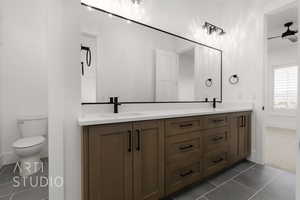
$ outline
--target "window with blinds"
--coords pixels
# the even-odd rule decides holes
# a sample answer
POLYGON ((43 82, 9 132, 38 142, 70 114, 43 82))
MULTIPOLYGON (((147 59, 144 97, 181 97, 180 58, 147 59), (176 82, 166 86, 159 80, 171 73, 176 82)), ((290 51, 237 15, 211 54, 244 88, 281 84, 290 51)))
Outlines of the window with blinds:
POLYGON ((297 109, 297 105, 298 83, 298 66, 288 66, 286 67, 274 68, 274 79, 273 104, 273 109, 276 110, 280 109, 281 110, 293 110, 297 109))

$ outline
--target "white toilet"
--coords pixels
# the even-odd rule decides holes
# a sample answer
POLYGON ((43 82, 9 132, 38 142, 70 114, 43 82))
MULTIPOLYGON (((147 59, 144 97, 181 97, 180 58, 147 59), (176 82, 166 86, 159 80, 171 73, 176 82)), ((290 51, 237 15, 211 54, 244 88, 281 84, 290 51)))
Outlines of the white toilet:
POLYGON ((17 122, 22 138, 14 142, 12 146, 15 150, 16 153, 19 157, 19 164, 18 166, 21 176, 28 176, 32 175, 36 173, 41 169, 42 165, 40 158, 40 154, 45 144, 48 127, 48 121, 47 116, 29 116, 25 117, 19 118, 17 122))

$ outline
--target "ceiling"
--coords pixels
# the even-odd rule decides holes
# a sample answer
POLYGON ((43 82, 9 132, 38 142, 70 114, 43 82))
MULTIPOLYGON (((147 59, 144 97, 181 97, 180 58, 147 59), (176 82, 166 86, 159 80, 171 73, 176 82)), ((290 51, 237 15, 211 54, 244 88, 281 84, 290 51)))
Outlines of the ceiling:
POLYGON ((292 7, 280 12, 268 16, 268 32, 271 33, 280 31, 284 32, 286 29, 284 26, 285 23, 291 21, 292 21, 295 23, 293 27, 293 28, 297 28, 297 24, 298 20, 297 18, 298 16, 298 12, 297 7, 292 7))
MULTIPOLYGON (((290 28, 294 30, 299 28, 298 27, 298 12, 297 7, 291 7, 281 11, 268 16, 268 22, 267 26, 268 30, 268 37, 280 36, 281 34, 287 30, 284 26, 284 24, 291 21, 295 24, 290 28)), ((270 40, 268 41, 269 47, 270 49, 274 49, 283 48, 287 46, 292 46, 298 43, 293 43, 286 39, 277 38, 277 39, 270 40)))

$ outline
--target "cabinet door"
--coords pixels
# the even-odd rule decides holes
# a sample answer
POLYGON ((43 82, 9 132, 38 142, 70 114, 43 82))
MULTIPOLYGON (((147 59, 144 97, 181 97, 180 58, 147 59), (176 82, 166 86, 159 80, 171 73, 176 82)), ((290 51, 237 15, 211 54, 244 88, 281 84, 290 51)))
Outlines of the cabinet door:
POLYGON ((251 114, 249 113, 242 113, 238 114, 235 114, 230 117, 230 155, 230 159, 232 163, 239 161, 246 158, 246 157, 250 155, 251 151, 251 133, 250 129, 251 123, 251 114))
POLYGON ((132 124, 118 124, 116 125, 109 125, 89 127, 89 141, 88 139, 89 147, 89 155, 88 159, 89 167, 89 192, 89 200, 133 200, 132 187, 132 178, 133 174, 132 170, 133 166, 132 139, 132 124))
POLYGON ((239 119, 240 121, 240 115, 238 115, 232 114, 229 119, 230 133, 230 140, 229 151, 229 155, 230 163, 232 164, 238 161, 239 161, 239 148, 238 143, 239 137, 239 128, 240 124, 239 119))
POLYGON ((148 121, 146 122, 138 122, 133 124, 134 138, 134 200, 157 200, 163 196, 164 160, 164 142, 163 121, 148 121))
POLYGON ((238 154, 241 159, 245 158, 250 155, 251 151, 251 145, 250 123, 250 115, 246 114, 245 114, 238 117, 238 154))

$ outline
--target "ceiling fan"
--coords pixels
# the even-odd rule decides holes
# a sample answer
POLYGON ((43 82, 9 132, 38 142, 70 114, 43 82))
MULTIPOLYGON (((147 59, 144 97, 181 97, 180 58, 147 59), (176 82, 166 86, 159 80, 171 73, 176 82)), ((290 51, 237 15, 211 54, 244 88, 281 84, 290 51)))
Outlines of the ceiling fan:
POLYGON ((298 30, 291 30, 290 28, 293 24, 293 22, 289 22, 287 23, 283 26, 287 27, 287 31, 283 33, 283 34, 279 36, 269 37, 268 40, 276 39, 278 38, 287 39, 294 43, 298 41, 298 35, 297 37, 298 30))

